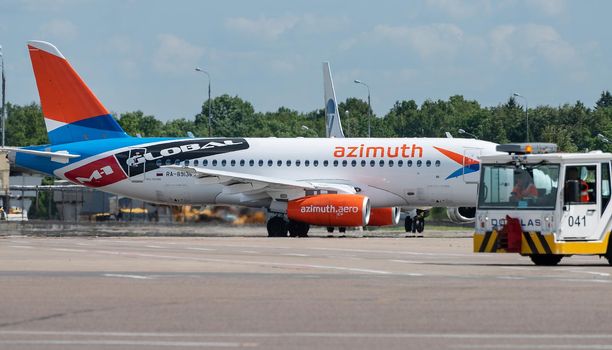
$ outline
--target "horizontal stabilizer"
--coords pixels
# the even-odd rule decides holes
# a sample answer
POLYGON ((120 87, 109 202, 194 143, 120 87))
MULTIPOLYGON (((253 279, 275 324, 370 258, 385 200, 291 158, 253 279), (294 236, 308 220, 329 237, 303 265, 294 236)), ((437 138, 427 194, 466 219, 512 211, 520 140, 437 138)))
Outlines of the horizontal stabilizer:
POLYGON ((0 147, 0 152, 15 153, 21 153, 34 155, 49 158, 51 158, 52 161, 60 163, 68 163, 70 159, 80 157, 80 155, 72 154, 66 151, 42 151, 22 148, 14 147, 0 147))

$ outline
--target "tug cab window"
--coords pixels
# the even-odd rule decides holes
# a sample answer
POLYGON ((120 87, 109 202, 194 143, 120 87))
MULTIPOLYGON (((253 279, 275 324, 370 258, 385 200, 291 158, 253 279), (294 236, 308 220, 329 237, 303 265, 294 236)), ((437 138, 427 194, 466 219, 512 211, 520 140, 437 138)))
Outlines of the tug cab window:
POLYGON ((611 197, 610 173, 610 162, 606 162, 601 164, 601 177, 602 179, 601 184, 601 188, 602 204, 601 213, 603 216, 603 213, 606 209, 611 197))
POLYGON ((558 164, 529 164, 518 166, 506 164, 484 164, 481 176, 481 181, 479 189, 479 198, 478 207, 484 209, 510 208, 517 209, 554 209, 556 202, 560 168, 558 164))
POLYGON ((564 193, 564 204, 594 204, 597 200, 597 186, 596 165, 578 165, 574 166, 566 166, 565 170, 564 193))

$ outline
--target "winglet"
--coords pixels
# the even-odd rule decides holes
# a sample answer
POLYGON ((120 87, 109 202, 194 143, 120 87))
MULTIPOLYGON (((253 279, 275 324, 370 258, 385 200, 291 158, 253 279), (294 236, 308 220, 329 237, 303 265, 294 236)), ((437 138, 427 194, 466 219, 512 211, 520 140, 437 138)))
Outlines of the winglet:
POLYGON ((331 74, 330 66, 329 62, 323 62, 324 93, 324 94, 326 125, 326 137, 344 138, 338 107, 333 81, 331 74))
POLYGON ((43 41, 32 40, 28 41, 28 46, 34 48, 41 50, 54 55, 60 58, 65 59, 65 58, 59 50, 52 44, 44 41, 43 41))

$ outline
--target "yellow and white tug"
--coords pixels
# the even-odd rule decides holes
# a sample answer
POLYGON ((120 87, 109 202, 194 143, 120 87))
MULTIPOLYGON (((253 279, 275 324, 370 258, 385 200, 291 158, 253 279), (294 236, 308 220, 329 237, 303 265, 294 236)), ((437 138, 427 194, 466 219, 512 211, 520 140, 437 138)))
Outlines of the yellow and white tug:
POLYGON ((557 145, 545 143, 531 144, 512 144, 500 145, 496 148, 500 153, 481 157, 481 170, 473 247, 475 253, 518 253, 524 256, 529 256, 536 265, 557 265, 564 256, 578 255, 598 255, 606 258, 612 266, 612 251, 609 240, 612 223, 611 186, 611 168, 612 154, 596 151, 585 153, 557 153, 557 145))

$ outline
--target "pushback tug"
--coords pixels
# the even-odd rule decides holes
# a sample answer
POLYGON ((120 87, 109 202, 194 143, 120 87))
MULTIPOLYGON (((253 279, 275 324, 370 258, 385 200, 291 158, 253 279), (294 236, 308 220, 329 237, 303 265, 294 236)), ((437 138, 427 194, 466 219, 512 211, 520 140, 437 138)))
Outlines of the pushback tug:
POLYGON ((612 160, 612 154, 595 151, 587 153, 558 153, 556 144, 516 144, 498 145, 497 150, 504 153, 481 156, 482 167, 478 198, 475 233, 473 239, 474 253, 518 253, 524 256, 529 256, 535 265, 557 265, 563 257, 574 255, 598 255, 606 258, 612 266, 612 252, 610 248, 609 239, 612 222, 610 164, 612 160))

